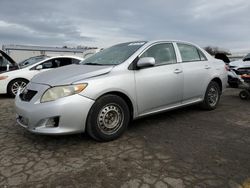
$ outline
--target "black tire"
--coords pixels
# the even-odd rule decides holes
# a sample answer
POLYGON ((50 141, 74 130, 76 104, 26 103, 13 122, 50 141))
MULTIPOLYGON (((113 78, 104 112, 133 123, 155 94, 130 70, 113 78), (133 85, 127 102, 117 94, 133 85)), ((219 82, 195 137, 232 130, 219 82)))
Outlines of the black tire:
POLYGON ((208 86, 207 88, 203 102, 201 104, 202 109, 207 110, 212 110, 216 109, 216 108, 218 104, 220 99, 221 91, 219 86, 217 82, 213 81, 211 81, 208 86), (216 92, 213 94, 217 96, 212 96, 212 94, 211 93, 215 90, 214 92, 216 92))
POLYGON ((239 86, 239 84, 237 83, 228 83, 231 88, 238 88, 239 86))
POLYGON ((239 93, 239 97, 243 100, 246 100, 250 98, 250 92, 246 90, 244 90, 239 93))
POLYGON ((7 94, 11 97, 15 97, 16 95, 17 90, 15 89, 14 88, 14 87, 17 88, 18 85, 23 88, 27 85, 29 81, 25 79, 20 79, 22 78, 13 80, 10 82, 9 83, 7 87, 7 94))
POLYGON ((86 127, 87 133, 94 139, 98 141, 110 141, 119 138, 125 131, 126 130, 129 123, 130 117, 129 108, 125 101, 120 97, 118 96, 109 94, 102 97, 97 100, 91 108, 88 115, 86 127))

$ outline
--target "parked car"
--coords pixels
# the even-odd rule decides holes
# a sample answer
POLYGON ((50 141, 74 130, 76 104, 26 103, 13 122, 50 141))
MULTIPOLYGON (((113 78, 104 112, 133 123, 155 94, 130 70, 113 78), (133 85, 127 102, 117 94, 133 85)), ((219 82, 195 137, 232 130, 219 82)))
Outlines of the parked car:
POLYGON ((17 66, 16 70, 0 73, 0 94, 6 94, 6 93, 13 97, 15 96, 18 90, 24 88, 33 76, 39 73, 55 68, 61 67, 66 65, 75 64, 76 64, 83 60, 82 58, 71 56, 59 56, 53 57, 40 56, 36 57, 33 57, 26 60, 15 65, 17 66))
POLYGON ((126 129, 131 120, 156 113, 181 107, 193 104, 200 104, 204 109, 211 110, 215 109, 219 102, 220 96, 226 85, 227 79, 227 72, 223 62, 214 58, 201 48, 190 43, 178 41, 157 41, 143 42, 132 42, 119 44, 103 50, 85 60, 78 65, 72 65, 49 71, 36 75, 22 92, 18 94, 15 100, 15 107, 17 115, 17 123, 28 130, 34 133, 53 135, 78 133, 86 131, 90 136, 99 141, 109 141, 118 138, 126 129))
POLYGON ((229 68, 230 70, 233 69, 233 71, 237 74, 236 76, 233 72, 229 71, 228 74, 228 83, 231 87, 236 88, 238 88, 239 84, 239 81, 237 75, 238 75, 249 74, 250 74, 250 53, 243 58, 243 59, 235 61, 229 63, 229 68))
POLYGON ((22 68, 27 65, 36 63, 48 58, 49 58, 49 56, 43 55, 31 57, 20 62, 18 62, 14 61, 11 57, 4 52, 5 51, 0 50, 0 73, 16 70, 22 68))

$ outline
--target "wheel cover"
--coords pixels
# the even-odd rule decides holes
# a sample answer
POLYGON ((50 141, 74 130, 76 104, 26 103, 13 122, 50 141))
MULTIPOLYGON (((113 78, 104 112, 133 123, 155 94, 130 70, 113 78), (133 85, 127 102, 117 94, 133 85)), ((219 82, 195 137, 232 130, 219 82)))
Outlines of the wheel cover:
POLYGON ((15 96, 20 88, 22 90, 26 87, 27 83, 23 81, 22 81, 17 81, 13 83, 11 87, 11 91, 15 96))
POLYGON ((247 97, 249 96, 247 91, 241 91, 240 93, 240 97, 245 99, 249 98, 247 97))
POLYGON ((100 111, 97 118, 97 123, 99 128, 102 133, 109 135, 116 133, 121 127, 123 123, 124 119, 124 113, 122 109, 119 105, 115 104, 109 104, 105 106, 104 106, 100 111))
POLYGON ((217 104, 219 97, 219 92, 217 87, 214 86, 210 87, 210 88, 208 92, 208 102, 210 106, 215 106, 217 104))

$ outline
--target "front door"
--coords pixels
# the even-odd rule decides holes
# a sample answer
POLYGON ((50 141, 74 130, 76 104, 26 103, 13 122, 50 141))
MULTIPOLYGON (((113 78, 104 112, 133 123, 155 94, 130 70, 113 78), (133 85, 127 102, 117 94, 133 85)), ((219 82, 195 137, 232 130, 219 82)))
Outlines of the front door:
POLYGON ((156 64, 152 67, 143 68, 135 71, 136 91, 137 95, 137 99, 138 109, 139 115, 144 115, 148 113, 160 111, 161 110, 181 103, 182 97, 183 79, 183 75, 181 65, 177 62, 175 53, 174 48, 172 43, 160 43, 152 46, 140 55, 140 58, 145 57, 151 57, 155 58, 156 64))

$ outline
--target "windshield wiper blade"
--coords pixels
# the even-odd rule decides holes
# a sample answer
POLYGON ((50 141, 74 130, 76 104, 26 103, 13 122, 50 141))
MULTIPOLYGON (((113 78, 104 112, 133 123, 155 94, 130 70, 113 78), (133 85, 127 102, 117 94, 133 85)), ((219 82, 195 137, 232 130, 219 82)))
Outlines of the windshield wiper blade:
POLYGON ((80 65, 92 65, 105 66, 114 66, 117 64, 101 64, 97 63, 87 62, 88 63, 83 63, 80 65))
POLYGON ((103 65, 101 64, 89 62, 82 64, 85 65, 103 65))

